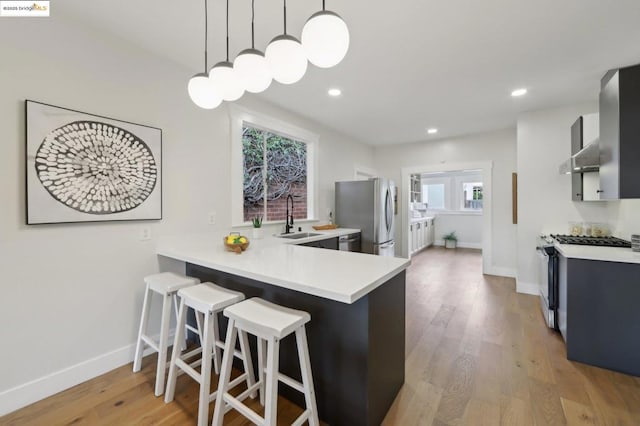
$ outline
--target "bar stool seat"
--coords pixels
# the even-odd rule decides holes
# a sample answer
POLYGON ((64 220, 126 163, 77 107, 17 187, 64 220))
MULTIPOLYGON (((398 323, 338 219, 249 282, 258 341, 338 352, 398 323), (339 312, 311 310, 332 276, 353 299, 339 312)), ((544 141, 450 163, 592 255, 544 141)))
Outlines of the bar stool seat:
MULTIPOLYGON (((173 303, 177 318, 178 303, 177 298, 177 292, 181 289, 199 284, 199 279, 185 276, 170 272, 164 272, 144 277, 146 286, 133 365, 133 372, 140 372, 145 344, 158 353, 156 373, 155 396, 162 395, 164 391, 167 351, 171 312, 171 307, 173 303), (152 297, 155 292, 163 298, 159 342, 147 334, 147 328, 150 312, 152 297)), ((188 326, 190 330, 198 333, 198 329, 188 326)), ((185 341, 180 344, 186 347, 185 341)))
MULTIPOLYGON (((177 377, 179 370, 187 374, 200 384, 198 411, 198 426, 207 426, 209 405, 216 397, 217 392, 210 393, 211 373, 211 362, 213 358, 215 372, 218 373, 221 362, 220 350, 225 346, 219 338, 217 315, 226 308, 243 300, 244 294, 223 288, 207 281, 206 283, 181 289, 177 292, 181 301, 173 350, 171 358, 165 402, 169 403, 174 399, 177 377), (179 343, 183 338, 187 307, 194 309, 202 329, 201 351, 202 355, 199 362, 188 364, 185 360, 191 357, 192 352, 185 354, 181 354, 179 343), (202 366, 199 373, 193 367, 198 364, 202 366)), ((235 356, 242 360, 245 372, 233 380, 230 387, 234 387, 244 381, 247 385, 247 391, 237 398, 255 397, 257 390, 247 336, 243 334, 240 341, 240 351, 235 351, 235 346, 225 351, 225 355, 229 354, 231 359, 235 356)))
POLYGON ((225 308, 223 312, 229 319, 224 351, 212 426, 221 426, 225 414, 230 408, 234 408, 256 425, 275 426, 277 421, 278 380, 304 394, 306 409, 293 424, 300 425, 307 421, 312 426, 318 426, 319 422, 305 328, 305 324, 310 321, 310 315, 306 312, 277 305, 259 298, 253 298, 225 308), (234 347, 238 332, 243 335, 246 331, 258 338, 258 361, 259 373, 256 385, 260 390, 260 403, 265 406, 265 414, 263 418, 229 393, 232 359, 228 350, 234 347), (301 382, 278 372, 280 340, 295 332, 302 382, 301 382))

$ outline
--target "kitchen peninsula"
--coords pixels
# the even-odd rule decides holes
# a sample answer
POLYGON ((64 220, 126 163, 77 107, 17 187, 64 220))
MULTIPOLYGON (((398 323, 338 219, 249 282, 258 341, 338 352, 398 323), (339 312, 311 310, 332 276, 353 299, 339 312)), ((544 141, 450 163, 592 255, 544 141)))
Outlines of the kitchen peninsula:
MULTIPOLYGON (((226 251, 222 243, 222 235, 181 236, 160 242, 157 249, 158 255, 186 262, 186 274, 244 293, 247 298, 260 297, 282 305, 309 312, 312 317, 307 329, 316 396, 321 420, 333 425, 379 425, 404 382, 405 334, 405 270, 411 261, 404 259, 308 247, 299 245, 356 232, 352 229, 339 229, 296 240, 273 237, 252 241, 247 251, 239 255, 226 251)), ((284 373, 299 378, 295 340, 287 338, 282 341, 280 370, 284 373)), ((302 406, 302 396, 281 385, 280 393, 302 406)), ((220 321, 221 337, 225 334, 225 322, 220 321)))

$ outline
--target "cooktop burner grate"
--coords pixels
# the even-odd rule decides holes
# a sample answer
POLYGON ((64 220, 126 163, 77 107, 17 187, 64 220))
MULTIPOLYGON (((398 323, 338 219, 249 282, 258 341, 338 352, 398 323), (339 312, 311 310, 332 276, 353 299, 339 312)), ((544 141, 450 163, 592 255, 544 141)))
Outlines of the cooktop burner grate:
POLYGON ((559 235, 550 235, 561 244, 586 245, 595 246, 614 247, 631 248, 631 242, 615 237, 595 237, 581 236, 559 235))

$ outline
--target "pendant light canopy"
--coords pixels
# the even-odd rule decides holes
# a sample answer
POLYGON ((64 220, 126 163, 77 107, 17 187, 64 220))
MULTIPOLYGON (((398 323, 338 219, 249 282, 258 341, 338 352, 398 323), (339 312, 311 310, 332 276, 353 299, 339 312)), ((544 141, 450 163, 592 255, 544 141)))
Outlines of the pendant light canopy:
POLYGON ((319 67, 324 68, 330 68, 340 63, 348 51, 350 38, 348 29, 346 24, 339 15, 333 12, 325 10, 325 2, 323 1, 323 10, 312 15, 305 24, 302 31, 302 45, 307 56, 310 62, 319 67))
POLYGON ((255 48, 255 40, 254 23, 255 11, 254 4, 255 0, 252 0, 251 38, 252 43, 251 48, 241 51, 235 59, 233 67, 238 76, 242 81, 247 91, 253 93, 259 93, 265 91, 270 85, 273 78, 264 54, 255 48))
POLYGON ((204 1, 205 9, 205 50, 204 54, 205 72, 194 75, 189 81, 188 86, 188 92, 191 99, 198 107, 205 109, 213 109, 220 105, 222 98, 219 94, 209 78, 206 72, 208 65, 207 60, 208 23, 207 4, 207 0, 204 1))
POLYGON ((300 80, 306 72, 307 68, 307 58, 300 42, 294 37, 287 34, 287 29, 286 0, 284 0, 284 33, 274 38, 267 47, 265 54, 266 59, 275 80, 283 84, 292 84, 300 80))
POLYGON ((228 101, 234 101, 239 99, 244 93, 245 89, 241 79, 233 69, 233 64, 229 60, 229 1, 227 0, 226 5, 226 60, 218 63, 209 71, 209 76, 214 86, 219 92, 223 100, 228 101))

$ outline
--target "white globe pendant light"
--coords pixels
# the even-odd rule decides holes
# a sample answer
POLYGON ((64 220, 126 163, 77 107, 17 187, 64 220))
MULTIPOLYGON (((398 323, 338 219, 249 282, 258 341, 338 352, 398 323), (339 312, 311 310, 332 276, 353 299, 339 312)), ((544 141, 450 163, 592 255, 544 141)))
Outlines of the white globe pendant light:
POLYGON ((296 38, 289 35, 283 34, 273 39, 268 46, 265 53, 267 62, 269 65, 272 73, 275 80, 283 84, 292 84, 297 82, 305 75, 307 68, 307 59, 301 44, 296 38))
POLYGON ((259 93, 265 91, 270 85, 273 78, 264 54, 255 48, 255 40, 254 23, 255 11, 254 4, 255 0, 252 0, 251 38, 252 47, 241 51, 236 58, 233 65, 234 70, 243 83, 246 90, 252 93, 259 93))
POLYGON ((249 92, 254 93, 259 93, 264 91, 270 86, 272 79, 270 68, 263 53, 256 49, 244 49, 236 58, 233 66, 239 78, 243 81, 245 89, 249 92))
POLYGON ((229 60, 229 1, 227 0, 226 5, 226 60, 218 63, 209 71, 209 77, 211 80, 213 85, 225 101, 234 101, 239 99, 244 94, 245 90, 242 80, 233 69, 233 64, 229 60))
POLYGON ((209 78, 214 88, 221 96, 224 101, 234 101, 239 99, 244 94, 245 89, 241 79, 234 70, 233 64, 227 61, 216 63, 209 73, 209 78))
POLYGON ((324 0, 323 1, 323 10, 312 15, 305 24, 302 31, 302 45, 307 56, 310 62, 315 65, 322 68, 330 68, 340 63, 348 51, 350 38, 348 28, 343 19, 335 13, 324 9, 324 0))
POLYGON ((301 44, 295 37, 287 34, 286 23, 286 0, 284 0, 284 33, 274 38, 267 47, 265 52, 265 56, 275 80, 283 84, 292 84, 300 80, 306 72, 308 61, 301 44))
POLYGON ((199 107, 205 109, 213 109, 220 105, 222 98, 209 78, 206 72, 208 66, 207 57, 208 25, 207 0, 204 1, 205 11, 205 43, 204 60, 205 72, 194 75, 188 82, 188 93, 192 101, 199 107))
POLYGON ((207 74, 202 73, 194 75, 189 81, 188 86, 188 92, 191 99, 198 107, 205 109, 213 109, 220 105, 222 101, 222 97, 218 93, 215 87, 212 83, 207 74))

